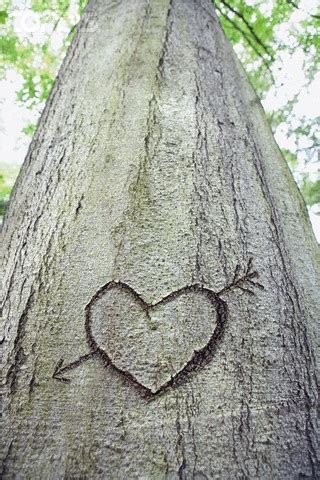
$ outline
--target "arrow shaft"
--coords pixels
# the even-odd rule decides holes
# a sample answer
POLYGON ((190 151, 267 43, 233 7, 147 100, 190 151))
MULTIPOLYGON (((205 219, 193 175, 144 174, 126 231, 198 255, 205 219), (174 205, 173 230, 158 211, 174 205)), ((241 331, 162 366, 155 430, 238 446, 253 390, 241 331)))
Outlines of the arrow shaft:
POLYGON ((91 352, 87 354, 80 357, 75 361, 71 363, 60 369, 59 370, 59 374, 61 374, 73 369, 77 367, 83 363, 96 355, 96 352, 91 352))

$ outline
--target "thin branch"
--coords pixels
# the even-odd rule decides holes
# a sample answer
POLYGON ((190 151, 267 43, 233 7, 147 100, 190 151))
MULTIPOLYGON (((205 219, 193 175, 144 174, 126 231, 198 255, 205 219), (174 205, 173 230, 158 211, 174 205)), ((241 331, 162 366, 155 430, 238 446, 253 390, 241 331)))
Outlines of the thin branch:
POLYGON ((243 15, 243 14, 238 11, 235 9, 224 0, 220 0, 223 5, 227 8, 233 13, 241 19, 251 33, 254 39, 271 59, 273 62, 274 58, 274 57, 271 51, 270 50, 263 42, 258 36, 252 26, 248 21, 243 15))
POLYGON ((51 8, 50 10, 56 14, 57 15, 58 15, 58 18, 55 23, 53 27, 51 32, 50 33, 49 38, 51 38, 53 34, 56 30, 60 22, 64 17, 66 13, 69 8, 69 4, 67 4, 67 5, 64 9, 61 15, 58 14, 60 13, 57 13, 55 9, 51 8))
POLYGON ((264 65, 270 74, 272 81, 272 82, 275 86, 275 80, 273 74, 271 70, 268 62, 257 48, 254 43, 252 43, 251 39, 244 30, 240 27, 239 27, 237 23, 232 20, 222 11, 218 5, 216 5, 216 8, 220 13, 234 28, 240 32, 248 44, 254 51, 262 61, 264 65))
POLYGON ((299 7, 296 3, 291 0, 287 0, 287 4, 288 3, 298 10, 300 10, 306 13, 312 17, 313 18, 320 20, 320 15, 312 14, 306 10, 301 8, 302 7, 299 7))

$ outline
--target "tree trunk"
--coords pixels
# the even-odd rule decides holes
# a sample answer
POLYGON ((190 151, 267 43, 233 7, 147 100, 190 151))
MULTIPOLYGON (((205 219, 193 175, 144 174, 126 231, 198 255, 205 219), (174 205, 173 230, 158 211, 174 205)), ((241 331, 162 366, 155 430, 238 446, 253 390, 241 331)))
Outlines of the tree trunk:
POLYGON ((319 357, 319 254, 301 195, 273 139, 260 104, 224 36, 209 0, 145 0, 118 1, 92 0, 87 9, 52 92, 13 193, 2 231, 4 276, 4 394, 3 478, 44 479, 245 479, 281 479, 320 478, 317 372, 319 357), (87 27, 93 16, 97 29, 87 27))

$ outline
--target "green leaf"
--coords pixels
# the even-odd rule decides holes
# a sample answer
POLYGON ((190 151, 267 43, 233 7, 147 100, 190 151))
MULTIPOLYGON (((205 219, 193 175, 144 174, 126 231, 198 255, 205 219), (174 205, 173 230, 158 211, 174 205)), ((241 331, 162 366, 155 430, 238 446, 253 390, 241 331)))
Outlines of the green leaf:
POLYGON ((0 216, 3 216, 5 212, 6 207, 9 201, 9 198, 12 187, 10 184, 10 186, 5 182, 5 178, 3 174, 0 174, 0 216))
POLYGON ((30 123, 27 126, 22 129, 22 132, 26 135, 32 137, 33 137, 34 134, 36 129, 36 124, 30 123))
POLYGON ((294 170, 297 166, 298 163, 297 156, 287 149, 282 149, 282 152, 284 156, 292 170, 294 170))
POLYGON ((305 177, 302 182, 300 186, 301 191, 306 202, 309 206, 320 203, 320 180, 314 181, 310 181, 309 177, 305 177))
POLYGON ((5 24, 8 18, 8 12, 6 11, 0 11, 0 24, 5 24))

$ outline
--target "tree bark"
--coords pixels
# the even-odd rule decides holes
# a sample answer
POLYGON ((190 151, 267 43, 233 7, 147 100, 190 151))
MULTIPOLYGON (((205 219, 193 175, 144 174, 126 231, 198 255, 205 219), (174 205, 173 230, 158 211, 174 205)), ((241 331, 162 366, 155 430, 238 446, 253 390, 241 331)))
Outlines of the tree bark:
POLYGON ((319 253, 300 193, 272 136, 260 104, 222 32, 210 0, 145 0, 117 1, 93 0, 88 6, 46 106, 13 193, 2 231, 3 273, 3 352, 4 392, 3 478, 44 479, 178 479, 277 479, 320 478, 317 370, 319 363, 319 253), (97 29, 87 28, 93 15, 97 29))

